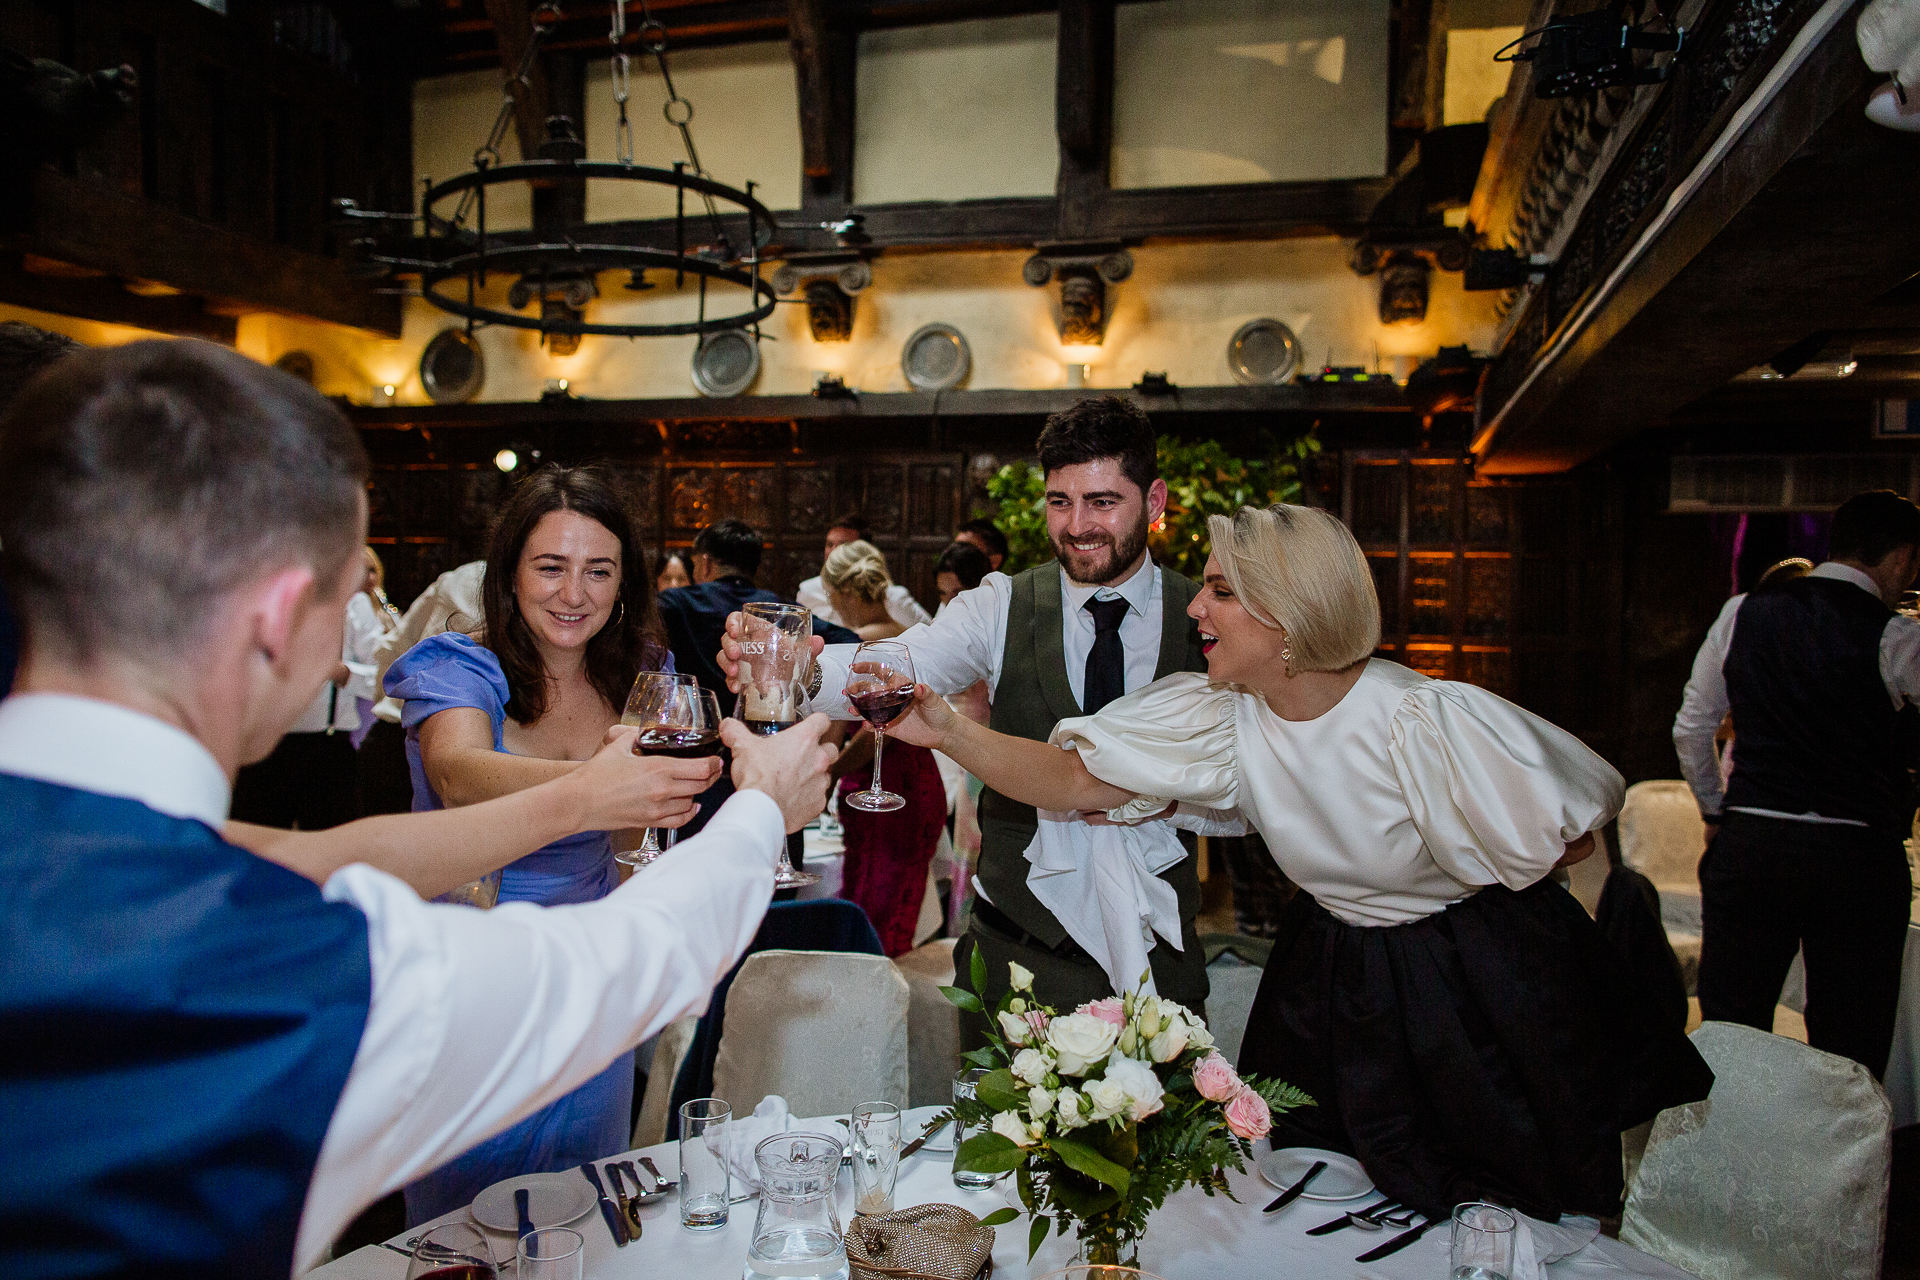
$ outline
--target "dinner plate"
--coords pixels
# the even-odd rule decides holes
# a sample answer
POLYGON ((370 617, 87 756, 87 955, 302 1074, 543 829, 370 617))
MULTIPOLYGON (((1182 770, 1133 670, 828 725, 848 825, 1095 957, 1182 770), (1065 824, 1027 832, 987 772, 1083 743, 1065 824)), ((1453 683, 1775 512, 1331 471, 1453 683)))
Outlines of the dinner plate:
POLYGON ((518 1223, 514 1193, 521 1188, 529 1190, 529 1216, 534 1226, 541 1229, 566 1225, 584 1216, 595 1206, 597 1198, 583 1176, 576 1171, 570 1173, 546 1172, 518 1176, 490 1185, 476 1197, 471 1208, 472 1217, 484 1228, 511 1233, 518 1232, 518 1223))
MULTIPOLYGON (((930 1106, 910 1109, 903 1115, 902 1134, 903 1145, 917 1139, 934 1117, 947 1108, 930 1106)), ((954 1125, 950 1122, 932 1136, 917 1154, 938 1154, 951 1155, 953 1151, 954 1125)))
POLYGON ((1373 1183, 1357 1160, 1347 1155, 1313 1148, 1295 1147, 1271 1152, 1258 1161, 1258 1170, 1262 1178, 1279 1190, 1286 1190, 1303 1178, 1315 1162, 1324 1160, 1328 1167, 1320 1173, 1302 1194, 1303 1199, 1325 1201, 1344 1201, 1368 1195, 1374 1190, 1373 1183))

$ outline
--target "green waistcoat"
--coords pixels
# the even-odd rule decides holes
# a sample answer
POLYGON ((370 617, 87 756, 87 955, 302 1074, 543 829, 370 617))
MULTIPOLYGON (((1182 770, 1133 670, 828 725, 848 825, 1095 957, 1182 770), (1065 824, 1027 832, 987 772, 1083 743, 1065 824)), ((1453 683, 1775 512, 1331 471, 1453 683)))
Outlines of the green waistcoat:
MULTIPOLYGON (((991 726, 995 731, 1038 741, 1047 740, 1058 721, 1084 714, 1072 693, 1064 656, 1062 574, 1057 562, 1047 562, 1013 578, 1000 677, 993 698, 991 726)), ((1056 917, 1035 899, 1026 882, 1029 865, 1025 853, 1037 831, 1036 811, 988 788, 980 800, 982 840, 978 875, 993 906, 1048 946, 1058 946, 1068 935, 1056 917)), ((1174 571, 1160 567, 1163 620, 1155 680, 1178 671, 1205 671, 1197 626, 1184 612, 1200 587, 1174 571)), ((1189 856, 1162 874, 1176 890, 1182 920, 1193 921, 1200 902, 1195 859, 1189 856)))

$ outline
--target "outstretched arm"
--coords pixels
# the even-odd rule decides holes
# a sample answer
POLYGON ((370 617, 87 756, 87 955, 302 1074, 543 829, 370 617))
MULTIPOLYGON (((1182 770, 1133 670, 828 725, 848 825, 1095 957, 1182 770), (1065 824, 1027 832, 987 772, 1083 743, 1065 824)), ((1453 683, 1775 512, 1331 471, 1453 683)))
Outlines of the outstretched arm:
POLYGON ((888 727, 888 733, 905 741, 941 750, 995 790, 1019 802, 1051 810, 1110 810, 1130 802, 1137 794, 1098 780, 1085 767, 1078 752, 996 732, 955 713, 943 698, 920 684, 911 711, 888 727))

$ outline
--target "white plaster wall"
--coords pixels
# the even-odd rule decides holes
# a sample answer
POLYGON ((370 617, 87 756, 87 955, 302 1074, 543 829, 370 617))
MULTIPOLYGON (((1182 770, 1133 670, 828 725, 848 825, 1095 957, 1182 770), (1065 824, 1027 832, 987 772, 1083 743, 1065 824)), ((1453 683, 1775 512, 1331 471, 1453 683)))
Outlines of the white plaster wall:
POLYGON ((1504 96, 1512 70, 1512 62, 1494 62, 1493 55, 1523 34, 1524 28, 1519 26, 1501 26, 1488 28, 1449 30, 1443 109, 1443 124, 1477 123, 1485 120, 1493 104, 1504 96))
MULTIPOLYGON (((502 102, 502 72, 485 70, 417 81, 413 91, 413 153, 416 203, 423 178, 443 182, 472 170, 475 151, 486 141, 502 102)), ((531 227, 531 193, 525 184, 513 183, 497 186, 487 193, 486 217, 489 230, 519 230, 531 227)), ((503 163, 521 160, 515 133, 510 126, 500 149, 503 163)), ((458 201, 453 199, 435 208, 443 215, 450 216, 458 201)))

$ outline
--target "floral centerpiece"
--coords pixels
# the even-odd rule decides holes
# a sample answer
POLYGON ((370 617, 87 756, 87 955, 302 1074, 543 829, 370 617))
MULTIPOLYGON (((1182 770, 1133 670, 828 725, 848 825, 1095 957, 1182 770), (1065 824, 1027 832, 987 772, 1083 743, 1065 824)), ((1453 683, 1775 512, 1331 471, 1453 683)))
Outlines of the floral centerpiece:
MULTIPOLYGON (((1111 1264, 1133 1262, 1149 1217, 1171 1193, 1189 1184, 1228 1194, 1225 1167, 1243 1170, 1253 1141, 1269 1133, 1273 1113, 1313 1102, 1287 1083, 1243 1079, 1219 1053, 1199 1016, 1175 1002, 1135 992, 1091 1002, 1063 1015, 1032 1001, 1032 973, 1011 963, 1011 988, 990 1017, 989 1045, 965 1056, 988 1070, 972 1099, 955 1103, 957 1116, 971 1134, 956 1151, 955 1169, 983 1173, 1016 1172, 1019 1197, 1032 1219, 1028 1256, 1038 1252, 1052 1219, 1059 1235, 1075 1229, 1085 1262, 1111 1264)), ((960 988, 942 988, 948 999, 964 1012, 988 1013, 978 996, 960 988)), ((974 990, 985 990, 985 963, 976 950, 971 968, 974 990)))

